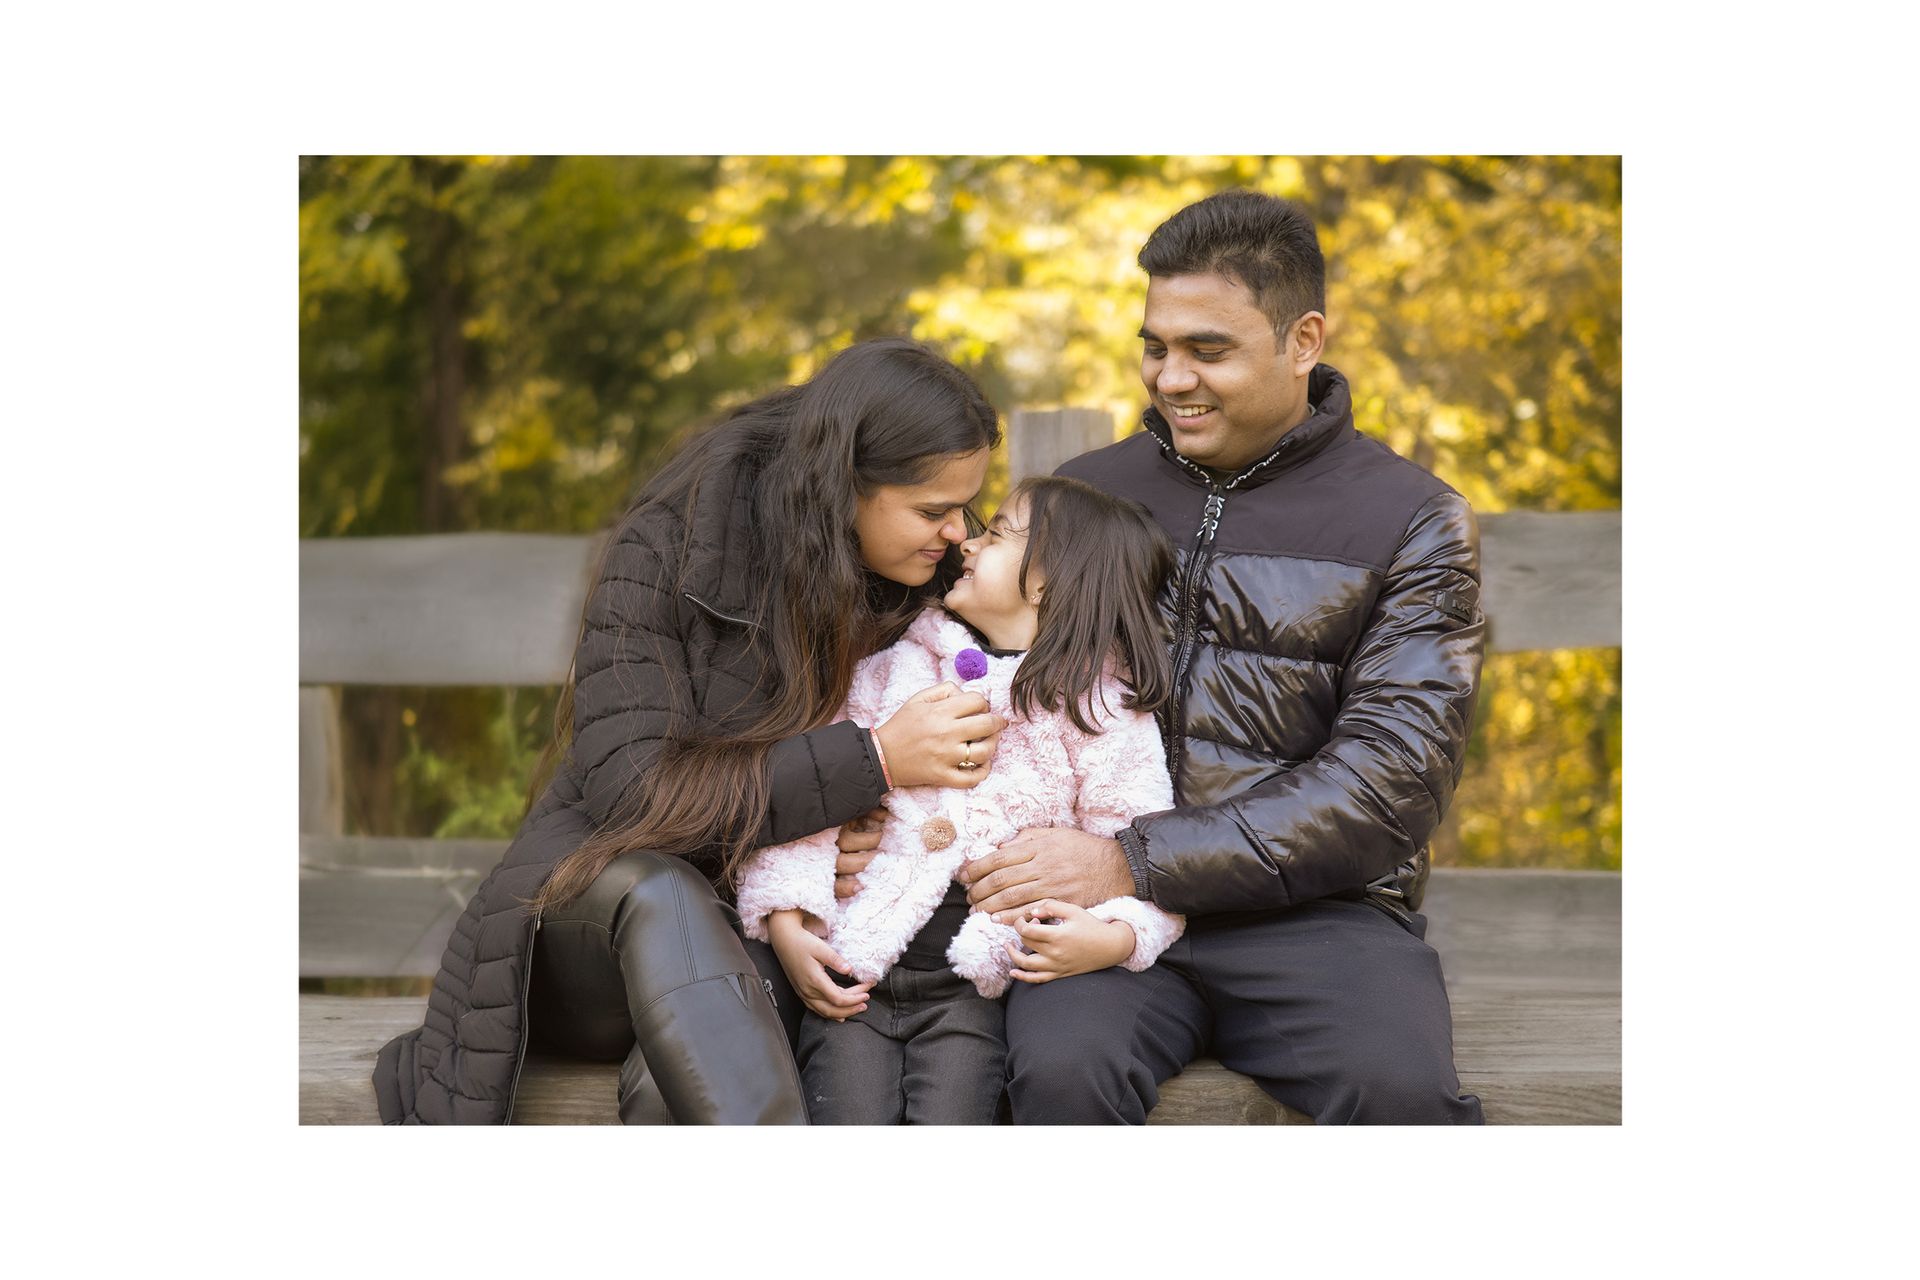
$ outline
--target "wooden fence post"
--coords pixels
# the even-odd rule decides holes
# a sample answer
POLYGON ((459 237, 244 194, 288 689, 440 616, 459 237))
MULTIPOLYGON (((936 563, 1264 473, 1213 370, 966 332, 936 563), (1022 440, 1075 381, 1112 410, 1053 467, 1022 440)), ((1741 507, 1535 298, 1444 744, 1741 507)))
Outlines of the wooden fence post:
POLYGON ((344 835, 344 773, 338 687, 329 686, 302 686, 299 690, 300 831, 304 834, 344 835))
POLYGON ((1029 475, 1049 475, 1062 463, 1082 453, 1114 443, 1113 417, 1102 409, 1070 408, 1056 410, 1015 410, 1011 416, 1008 445, 1009 484, 1017 483, 1029 475))

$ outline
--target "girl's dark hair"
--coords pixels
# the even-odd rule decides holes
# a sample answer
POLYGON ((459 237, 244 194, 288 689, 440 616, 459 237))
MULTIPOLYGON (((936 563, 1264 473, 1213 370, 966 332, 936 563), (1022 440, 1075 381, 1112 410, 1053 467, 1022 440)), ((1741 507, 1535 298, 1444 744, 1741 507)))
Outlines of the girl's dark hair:
MULTIPOLYGON (((724 567, 747 587, 751 643, 767 705, 748 717, 721 703, 722 683, 706 690, 697 728, 690 687, 673 687, 672 730, 620 814, 563 860, 532 902, 539 911, 565 902, 586 889, 614 857, 643 849, 695 857, 729 881, 751 851, 769 805, 767 755, 775 743, 827 723, 845 701, 858 660, 898 638, 919 611, 938 600, 958 575, 959 551, 951 547, 930 582, 915 589, 876 578, 863 565, 855 529, 856 499, 880 487, 924 483, 944 462, 999 444, 998 415, 966 374, 927 346, 904 339, 880 339, 849 346, 808 381, 758 399, 691 437, 641 491, 632 509, 656 505, 674 512, 683 531, 674 598, 685 588, 699 550, 693 542, 695 508, 702 503, 733 503, 737 478, 748 476, 744 519, 744 560, 724 567)), ((555 733, 529 796, 530 805, 572 739, 575 680, 571 672, 556 712, 555 733)))
POLYGON ((1027 718, 1038 708, 1053 711, 1063 707, 1073 723, 1084 732, 1098 732, 1092 702, 1107 662, 1115 662, 1130 692, 1123 700, 1124 707, 1153 714, 1170 699, 1171 685, 1165 632, 1156 599, 1172 568, 1173 552, 1165 531, 1140 504, 1106 494, 1086 483, 1062 477, 1033 477, 1014 486, 1002 508, 1024 497, 1027 502, 1026 545, 1018 575, 1023 595, 1032 571, 1045 577, 1035 639, 1011 682, 1010 699, 1015 713, 1027 718))

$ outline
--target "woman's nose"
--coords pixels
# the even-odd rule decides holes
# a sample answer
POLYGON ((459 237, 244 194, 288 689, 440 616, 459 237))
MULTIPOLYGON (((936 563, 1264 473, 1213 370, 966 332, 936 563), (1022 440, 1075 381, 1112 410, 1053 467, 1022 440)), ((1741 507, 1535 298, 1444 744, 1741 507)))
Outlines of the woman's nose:
POLYGON ((941 537, 950 543, 961 544, 964 551, 968 537, 964 517, 954 517, 941 527, 941 537))

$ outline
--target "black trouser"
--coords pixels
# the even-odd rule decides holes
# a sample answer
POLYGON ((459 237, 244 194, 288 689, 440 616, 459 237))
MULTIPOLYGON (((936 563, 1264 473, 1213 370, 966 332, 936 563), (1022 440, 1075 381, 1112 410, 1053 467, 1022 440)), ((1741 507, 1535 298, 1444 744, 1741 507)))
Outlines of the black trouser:
POLYGON ((1008 1000, 1009 1086, 1014 1123, 1141 1123, 1158 1101, 1157 1086, 1204 1052, 1251 1077, 1272 1097, 1325 1123, 1482 1124, 1480 1100, 1460 1093, 1453 1058, 1450 1012, 1437 955, 1424 941, 1424 917, 1410 930, 1375 907, 1358 902, 1322 900, 1279 912, 1190 918, 1186 933, 1143 973, 1114 968, 1040 985, 1016 984, 1008 1000))
POLYGON ((789 1040, 800 1009, 769 947, 742 939, 736 913, 718 898, 704 876, 682 859, 650 852, 616 858, 582 895, 542 918, 528 991, 530 1035, 542 1047, 573 1056, 606 1060, 624 1058, 617 1099, 623 1123, 804 1124, 808 1119, 789 1040))
MULTIPOLYGON (((806 1013, 797 1043, 800 1066, 812 1123, 826 1125, 989 1125, 995 1123, 1005 1082, 1004 1001, 987 999, 948 966, 917 968, 897 962, 870 991, 867 1010, 841 1022, 806 1013)), ((834 978, 845 987, 854 980, 834 978)))

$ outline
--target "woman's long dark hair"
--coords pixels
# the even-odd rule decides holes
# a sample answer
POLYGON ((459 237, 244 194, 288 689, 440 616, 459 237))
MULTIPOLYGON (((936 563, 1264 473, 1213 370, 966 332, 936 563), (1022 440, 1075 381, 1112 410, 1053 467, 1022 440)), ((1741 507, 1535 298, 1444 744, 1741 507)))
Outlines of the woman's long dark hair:
POLYGON ((1025 719, 1038 707, 1051 711, 1064 707, 1071 721, 1084 732, 1097 732, 1093 703, 1105 665, 1114 662, 1130 691, 1121 701, 1126 708, 1155 713, 1171 698, 1171 683, 1165 633, 1156 598, 1173 566, 1173 551, 1164 530, 1142 506, 1066 477, 1035 477, 1015 485, 1002 508, 1024 497, 1027 503, 1026 545, 1019 571, 1019 589, 1026 594, 1030 574, 1037 570, 1044 580, 1035 638, 1008 691, 1013 710, 1025 719))
MULTIPOLYGON (((768 704, 743 723, 733 723, 723 707, 705 706, 705 716, 721 726, 704 734, 694 728, 690 690, 673 688, 675 727, 620 812, 561 862, 531 904, 539 911, 577 897, 618 855, 640 849, 718 859, 718 872, 728 880, 750 853, 768 807, 767 754, 776 743, 828 723, 845 701, 858 660, 898 638, 919 611, 937 600, 958 573, 959 553, 953 547, 928 584, 916 589, 877 580, 863 565, 855 532, 856 500, 880 487, 924 483, 945 461, 999 444, 998 415, 966 374, 931 349, 906 339, 881 339, 847 347, 807 382, 756 400, 692 437, 644 487, 630 510, 657 504, 676 513, 684 531, 674 597, 684 588, 697 550, 693 542, 695 508, 705 502, 733 503, 736 477, 749 474, 747 561, 724 566, 747 588, 751 638, 768 704)), ((576 671, 570 673, 530 801, 571 743, 576 671)))

